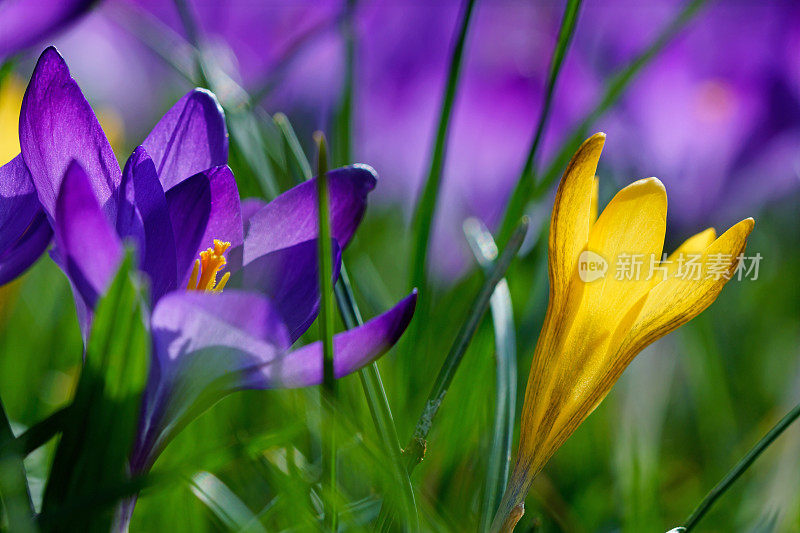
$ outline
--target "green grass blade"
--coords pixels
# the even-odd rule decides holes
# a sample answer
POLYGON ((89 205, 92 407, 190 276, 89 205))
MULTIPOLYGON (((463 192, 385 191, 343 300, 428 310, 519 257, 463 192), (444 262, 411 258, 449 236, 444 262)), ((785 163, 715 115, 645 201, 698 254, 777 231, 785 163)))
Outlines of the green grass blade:
POLYGON ((345 48, 345 62, 344 83, 336 116, 335 126, 336 126, 334 142, 334 166, 342 166, 352 163, 352 121, 355 51, 356 45, 354 24, 353 20, 356 2, 355 0, 347 0, 344 17, 340 26, 345 48))
POLYGON ((65 423, 68 419, 69 410, 65 407, 56 411, 41 421, 30 427, 12 441, 0 447, 0 456, 4 453, 7 447, 13 447, 14 451, 24 457, 45 444, 58 433, 62 431, 65 423))
POLYGON ((567 50, 574 34, 580 7, 582 0, 569 0, 565 8, 560 27, 556 44, 551 58, 549 72, 538 121, 532 142, 530 147, 520 176, 510 197, 505 213, 499 236, 499 242, 503 243, 507 241, 517 220, 522 216, 527 202, 534 184, 534 172, 536 167, 538 151, 542 141, 550 113, 556 85, 567 50))
MULTIPOLYGON (((405 467, 402 462, 402 449, 390 405, 383 384, 378 364, 374 362, 358 372, 369 410, 378 434, 387 454, 392 461, 397 481, 403 495, 402 505, 406 515, 412 519, 411 530, 418 530, 418 516, 413 487, 405 467)), ((337 303, 343 323, 348 330, 363 325, 363 319, 353 293, 347 269, 343 261, 340 270, 340 275, 334 290, 337 303)), ((283 135, 295 164, 300 168, 305 179, 311 179, 312 175, 311 167, 304 153, 288 118, 283 113, 277 113, 274 117, 276 125, 283 135)))
POLYGON ((15 438, 4 407, 0 401, 0 495, 2 499, 5 518, 11 530, 32 531, 33 527, 34 506, 32 501, 25 468, 23 461, 24 456, 18 453, 13 445, 15 438))
MULTIPOLYGON (((143 320, 141 304, 143 296, 133 278, 133 256, 129 251, 107 293, 97 304, 86 354, 86 359, 55 456, 45 492, 43 506, 43 513, 57 512, 77 500, 86 499, 90 502, 98 496, 98 488, 126 482, 127 459, 135 437, 141 399, 148 373, 148 336, 143 320)), ((92 530, 109 529, 113 517, 109 507, 100 512, 88 510, 84 514, 69 516, 71 525, 92 530)))
POLYGON ((273 121, 280 132, 284 141, 288 148, 288 152, 292 159, 291 159, 300 170, 303 180, 310 180, 313 176, 312 169, 304 153, 298 138, 288 118, 285 114, 278 112, 273 117, 273 121))
POLYGON ((333 304, 332 251, 327 173, 328 169, 327 156, 327 147, 324 135, 319 132, 315 134, 315 142, 318 148, 317 200, 318 204, 319 226, 318 246, 319 278, 321 297, 319 318, 320 336, 323 347, 323 410, 324 414, 323 425, 323 475, 322 479, 324 496, 324 526, 326 530, 335 532, 338 527, 338 522, 336 504, 336 460, 337 450, 335 424, 336 384, 334 369, 333 334, 334 323, 333 304))
POLYGON ((670 22, 647 48, 616 73, 609 81, 602 97, 594 109, 572 131, 558 153, 544 172, 543 177, 535 186, 532 192, 532 197, 525 200, 536 199, 544 195, 556 179, 582 141, 589 136, 590 128, 610 107, 616 103, 625 92, 633 80, 698 13, 701 7, 706 4, 708 0, 690 0, 685 6, 670 22))
MULTIPOLYGON (((411 287, 417 287, 424 297, 419 300, 421 305, 427 298, 426 265, 429 240, 442 178, 449 127, 461 70, 464 46, 474 7, 475 0, 466 0, 455 45, 451 57, 436 136, 430 159, 429 171, 420 195, 417 201, 412 223, 413 243, 411 265, 411 287)), ((423 306, 418 305, 417 315, 423 306)))
MULTIPOLYGON (((490 299, 490 306, 494 327, 496 351, 496 399, 494 427, 487 471, 487 480, 481 516, 481 530, 488 531, 507 482, 510 466, 514 426, 516 415, 517 355, 512 303, 509 286, 504 277, 497 285, 490 299)), ((490 232, 478 219, 468 219, 464 225, 464 231, 473 254, 484 272, 488 275, 498 255, 498 249, 490 232)))
POLYGON ((687 519, 683 527, 676 529, 688 532, 696 526, 717 500, 722 497, 735 482, 776 439, 800 416, 800 404, 798 404, 767 432, 742 458, 704 498, 687 519))
POLYGON ((192 476, 190 481, 192 493, 211 510, 214 515, 231 531, 246 531, 250 533, 266 532, 258 518, 226 484, 209 472, 201 471, 192 476))
MULTIPOLYGON (((373 363, 359 371, 359 376, 371 415, 380 439, 391 460, 396 481, 401 489, 403 498, 402 505, 405 517, 409 518, 412 522, 409 526, 412 531, 419 531, 418 515, 412 483, 402 460, 402 449, 389 402, 383 384, 377 362, 373 363)), ((340 276, 335 288, 335 292, 342 319, 347 329, 352 329, 364 323, 353 293, 347 271, 342 264, 340 276)))
POLYGON ((412 437, 405 451, 407 465, 410 471, 422 460, 426 446, 426 439, 432 424, 470 342, 479 325, 482 318, 490 304, 491 297, 497 285, 502 279, 521 246, 528 228, 528 221, 525 216, 518 225, 508 243, 485 281, 471 306, 468 318, 462 326, 443 364, 421 415, 417 423, 412 437))

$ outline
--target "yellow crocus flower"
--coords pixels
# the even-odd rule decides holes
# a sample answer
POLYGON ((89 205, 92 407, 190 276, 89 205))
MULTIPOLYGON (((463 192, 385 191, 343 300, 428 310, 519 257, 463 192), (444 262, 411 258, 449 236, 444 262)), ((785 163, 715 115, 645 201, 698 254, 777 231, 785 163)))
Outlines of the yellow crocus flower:
POLYGON ((649 344, 692 319, 712 303, 735 270, 754 224, 752 217, 739 222, 717 238, 713 229, 708 229, 688 239, 667 260, 661 260, 666 226, 667 195, 663 184, 656 178, 641 179, 620 190, 597 218, 595 173, 606 135, 599 133, 585 141, 570 161, 557 192, 551 220, 548 251, 550 292, 547 311, 533 358, 522 412, 520 441, 516 465, 491 530, 511 532, 524 511, 523 503, 533 480, 553 454, 600 403, 635 356, 649 344), (699 272, 689 273, 688 263, 701 266, 699 272), (639 273, 626 267, 637 267, 637 256, 639 273))
POLYGON ((16 77, 9 75, 0 84, 0 165, 3 165, 20 153, 20 147, 18 137, 18 119, 25 87, 16 77))

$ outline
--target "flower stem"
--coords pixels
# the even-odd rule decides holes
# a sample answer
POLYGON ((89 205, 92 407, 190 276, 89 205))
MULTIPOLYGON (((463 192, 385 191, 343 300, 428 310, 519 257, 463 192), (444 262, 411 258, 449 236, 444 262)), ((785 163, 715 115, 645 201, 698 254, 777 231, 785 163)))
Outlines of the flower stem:
POLYGON ((752 464, 760 455, 769 446, 800 416, 800 403, 791 410, 760 439, 756 444, 723 478, 706 496, 690 515, 683 527, 683 531, 691 531, 699 522, 714 504, 752 464))
POLYGON ((541 143, 550 113, 555 86, 569 45, 574 34, 580 6, 582 0, 569 0, 563 15, 556 44, 551 58, 549 73, 541 107, 539 118, 530 148, 522 171, 509 200, 499 235, 499 242, 504 243, 509 237, 515 223, 523 213, 534 184, 534 175, 539 147, 541 143))
POLYGON ((685 26, 695 17, 707 0, 690 0, 685 6, 644 51, 633 59, 623 68, 610 78, 602 97, 595 107, 573 130, 547 168, 542 174, 542 179, 536 182, 529 199, 535 200, 542 197, 549 189, 560 173, 561 169, 565 168, 571 156, 589 134, 589 128, 612 106, 620 99, 640 71, 644 69, 685 26))
POLYGON ((334 321, 333 308, 332 251, 327 173, 328 169, 327 156, 327 147, 324 135, 318 131, 314 136, 318 151, 317 197, 319 218, 318 254, 319 266, 319 280, 321 296, 319 317, 320 333, 323 349, 323 459, 322 478, 324 498, 324 525, 326 530, 335 532, 338 528, 338 521, 336 505, 336 431, 335 422, 337 393, 334 369, 334 358, 333 335, 334 321))
POLYGON ((422 191, 417 201, 413 219, 413 236, 414 240, 411 265, 411 287, 417 287, 422 297, 418 306, 417 315, 422 311, 423 317, 417 316, 416 325, 424 321, 424 307, 428 296, 426 274, 427 252, 445 161, 445 151, 452 111, 461 70, 464 47, 474 5, 476 0, 466 0, 459 31, 450 60, 449 68, 436 136, 431 156, 429 171, 422 191))

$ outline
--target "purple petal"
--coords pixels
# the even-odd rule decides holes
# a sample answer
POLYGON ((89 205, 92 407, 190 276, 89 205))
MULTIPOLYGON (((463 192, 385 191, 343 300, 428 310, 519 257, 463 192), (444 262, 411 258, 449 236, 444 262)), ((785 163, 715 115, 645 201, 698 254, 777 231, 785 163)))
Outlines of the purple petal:
MULTIPOLYGON (((377 359, 392 347, 404 332, 413 316, 417 297, 416 290, 390 310, 357 328, 334 335, 334 373, 336 378, 341 378, 359 369, 377 359)), ((320 384, 323 379, 323 357, 321 341, 300 348, 275 361, 250 371, 245 388, 261 389, 302 387, 320 384)))
POLYGON ((100 207, 94 194, 88 177, 79 163, 74 162, 68 167, 64 176, 56 206, 55 237, 62 265, 77 291, 90 307, 94 306, 99 296, 105 291, 115 274, 122 255, 122 246, 120 241, 100 207))
POLYGON ((290 345, 288 333, 279 316, 267 299, 255 294, 227 290, 221 294, 196 292, 174 292, 161 299, 155 307, 151 319, 154 359, 144 401, 138 439, 131 462, 134 470, 139 471, 147 469, 174 434, 196 414, 229 392, 240 388, 244 369, 267 364, 284 353, 290 345))
POLYGON ((129 237, 133 239, 139 251, 140 269, 148 274, 151 283, 152 301, 156 301, 162 296, 177 287, 176 250, 172 226, 165 196, 154 165, 144 148, 140 146, 135 149, 124 168, 119 200, 117 221, 116 225, 118 234, 123 238, 129 237))
POLYGON ((164 190, 168 190, 184 180, 206 169, 226 164, 228 156, 228 137, 223 111, 214 94, 204 89, 197 88, 186 94, 159 121, 142 144, 152 157, 164 190))
POLYGON ((61 30, 89 11, 96 0, 38 0, 34 2, 27 0, 6 0, 0 3, 0 59, 5 58, 44 39, 48 36, 61 30))
MULTIPOLYGON (((263 255, 243 268, 242 275, 242 284, 245 289, 264 293, 268 296, 288 327, 292 343, 305 332, 317 316, 320 304, 320 297, 317 240, 304 242, 263 255)), ((338 279, 341 262, 341 250, 337 243, 333 240, 333 280, 338 279)))
POLYGON ((76 160, 85 171, 94 195, 112 221, 116 216, 116 206, 113 198, 121 180, 121 172, 112 150, 91 108, 73 79, 63 59, 55 49, 51 47, 44 51, 38 61, 23 99, 20 115, 19 133, 22 155, 31 175, 41 203, 51 220, 55 218, 54 208, 61 181, 70 162, 76 160))
POLYGON ((268 203, 258 198, 248 198, 241 200, 241 211, 244 229, 245 236, 249 232, 250 219, 268 203))
POLYGON ((233 272, 241 268, 242 242, 242 223, 238 192, 233 174, 227 166, 212 168, 197 174, 175 186, 166 193, 167 202, 174 233, 174 238, 177 250, 178 286, 185 286, 191 273, 192 266, 201 251, 213 245, 213 239, 219 239, 231 243, 231 248, 227 255, 228 269, 233 272))
MULTIPOLYGON (((312 179, 289 190, 276 198, 250 218, 249 229, 245 240, 244 261, 248 263, 267 253, 316 238, 318 217, 316 194, 316 179, 312 179)), ((355 165, 334 170, 328 173, 331 216, 331 235, 344 249, 351 239, 365 212, 367 195, 376 186, 376 176, 373 168, 363 165, 355 165)))
POLYGON ((28 171, 21 156, 18 156, 0 168, 0 285, 7 283, 27 269, 43 252, 49 243, 52 233, 42 209, 28 171))
POLYGON ((26 230, 12 246, 0 252, 0 286, 11 281, 21 274, 39 258, 50 243, 53 233, 50 225, 43 211, 40 210, 26 230))

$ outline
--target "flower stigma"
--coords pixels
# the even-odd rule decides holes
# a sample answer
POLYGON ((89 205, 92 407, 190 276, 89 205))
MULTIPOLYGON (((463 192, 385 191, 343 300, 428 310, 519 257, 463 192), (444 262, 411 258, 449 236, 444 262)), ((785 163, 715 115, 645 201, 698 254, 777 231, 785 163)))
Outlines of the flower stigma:
POLYGON ((217 274, 225 267, 227 262, 224 254, 232 244, 218 239, 214 239, 213 246, 204 251, 200 252, 200 258, 195 260, 190 279, 187 286, 187 290, 193 290, 211 292, 222 292, 230 276, 230 272, 226 272, 217 284, 216 280, 217 274))

